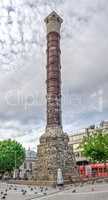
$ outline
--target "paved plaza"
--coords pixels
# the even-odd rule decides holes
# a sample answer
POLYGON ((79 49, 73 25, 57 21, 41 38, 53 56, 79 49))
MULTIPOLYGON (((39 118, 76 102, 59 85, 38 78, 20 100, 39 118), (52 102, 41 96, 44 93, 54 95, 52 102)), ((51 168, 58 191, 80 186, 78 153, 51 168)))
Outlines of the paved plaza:
POLYGON ((106 183, 96 184, 92 185, 90 184, 86 185, 73 186, 69 186, 67 187, 63 190, 62 191, 57 188, 58 189, 50 188, 44 188, 28 186, 13 185, 13 184, 0 183, 0 200, 2 199, 11 200, 30 200, 34 199, 42 200, 40 199, 47 200, 108 200, 108 184, 106 183))
POLYGON ((52 194, 58 191, 52 188, 42 187, 28 186, 18 185, 12 184, 0 183, 0 200, 2 199, 11 200, 29 200, 33 198, 33 200, 36 196, 36 199, 47 195, 52 194))

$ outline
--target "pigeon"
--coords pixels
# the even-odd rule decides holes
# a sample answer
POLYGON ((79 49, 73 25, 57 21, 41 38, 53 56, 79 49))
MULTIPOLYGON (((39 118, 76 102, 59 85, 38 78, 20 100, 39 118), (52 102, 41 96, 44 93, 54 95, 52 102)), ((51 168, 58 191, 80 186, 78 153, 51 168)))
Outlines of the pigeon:
POLYGON ((48 191, 48 188, 46 186, 45 190, 48 191))
POLYGON ((46 195, 47 195, 46 189, 43 194, 46 195))
POLYGON ((41 186, 40 191, 43 192, 43 187, 42 188, 41 186))
POLYGON ((76 193, 76 192, 75 188, 72 192, 72 193, 76 193))
POLYGON ((22 193, 22 195, 25 195, 27 191, 25 189, 22 193))
POLYGON ((4 193, 5 196, 7 196, 7 193, 4 193))
POLYGON ((1 198, 1 199, 5 199, 6 197, 4 194, 1 198))
POLYGON ((21 191, 23 194, 24 190, 24 189, 22 189, 21 191))
POLYGON ((33 188, 31 188, 31 191, 33 191, 33 188))

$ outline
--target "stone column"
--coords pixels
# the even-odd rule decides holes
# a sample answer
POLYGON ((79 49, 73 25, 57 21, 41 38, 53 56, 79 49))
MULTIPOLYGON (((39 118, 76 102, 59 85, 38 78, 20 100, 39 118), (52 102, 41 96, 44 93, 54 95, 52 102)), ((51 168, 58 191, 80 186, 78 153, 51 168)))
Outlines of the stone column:
POLYGON ((40 143, 37 148, 37 156, 35 172, 35 178, 39 184, 45 183, 52 184, 56 184, 57 180, 57 172, 59 168, 63 174, 64 180, 71 179, 68 177, 74 174, 75 174, 72 169, 73 166, 75 166, 75 162, 73 152, 70 151, 68 144, 69 139, 67 134, 63 132, 62 126, 61 113, 61 72, 60 53, 61 55, 60 46, 60 31, 61 23, 64 21, 54 12, 52 12, 45 20, 46 25, 47 29, 47 78, 46 82, 47 86, 47 121, 45 133, 40 137, 40 143))
POLYGON ((60 127, 62 127, 61 112, 61 70, 60 53, 61 55, 60 46, 60 31, 61 23, 64 21, 54 12, 52 12, 45 20, 46 25, 47 29, 47 78, 46 82, 47 86, 47 128, 60 127))

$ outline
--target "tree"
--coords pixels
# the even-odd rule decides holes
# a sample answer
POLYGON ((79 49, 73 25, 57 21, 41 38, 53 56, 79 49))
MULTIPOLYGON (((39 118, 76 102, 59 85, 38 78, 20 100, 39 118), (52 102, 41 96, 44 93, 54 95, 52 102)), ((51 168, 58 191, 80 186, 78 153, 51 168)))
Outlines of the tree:
POLYGON ((9 140, 0 141, 0 171, 2 174, 6 172, 12 172, 15 168, 17 169, 21 166, 24 161, 25 157, 25 150, 20 143, 19 143, 15 141, 13 141, 9 139, 9 140))
POLYGON ((91 160, 93 162, 103 162, 105 163, 108 159, 108 133, 102 132, 102 130, 100 130, 98 131, 93 134, 89 135, 86 138, 85 136, 81 145, 82 149, 83 149, 82 151, 84 155, 85 156, 91 160))

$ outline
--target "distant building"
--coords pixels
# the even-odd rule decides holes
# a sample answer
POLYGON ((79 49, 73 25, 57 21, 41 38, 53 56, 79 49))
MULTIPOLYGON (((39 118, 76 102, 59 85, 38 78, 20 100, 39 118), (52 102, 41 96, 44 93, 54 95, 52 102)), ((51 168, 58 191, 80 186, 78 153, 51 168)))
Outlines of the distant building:
POLYGON ((35 166, 36 158, 36 152, 35 151, 31 151, 29 148, 26 152, 26 157, 24 162, 20 168, 18 174, 18 176, 17 177, 21 179, 32 179, 33 177, 33 171, 35 166))
POLYGON ((80 145, 84 137, 88 135, 87 134, 86 129, 84 132, 75 134, 69 136, 69 141, 70 139, 69 144, 70 145, 72 145, 74 154, 75 154, 75 158, 78 165, 85 164, 89 163, 88 162, 87 158, 85 158, 82 154, 81 148, 80 145))
POLYGON ((73 133, 73 134, 69 136, 70 141, 69 142, 70 145, 72 145, 74 154, 75 154, 76 161, 78 165, 85 164, 89 163, 89 160, 85 157, 82 155, 82 150, 80 146, 81 142, 82 142, 83 138, 89 134, 93 134, 96 130, 102 129, 104 131, 108 130, 108 121, 102 121, 98 126, 98 127, 94 125, 89 126, 88 128, 84 129, 83 130, 76 133, 73 133))
POLYGON ((108 121, 102 121, 100 124, 100 128, 105 129, 103 130, 107 130, 108 128, 108 121))

